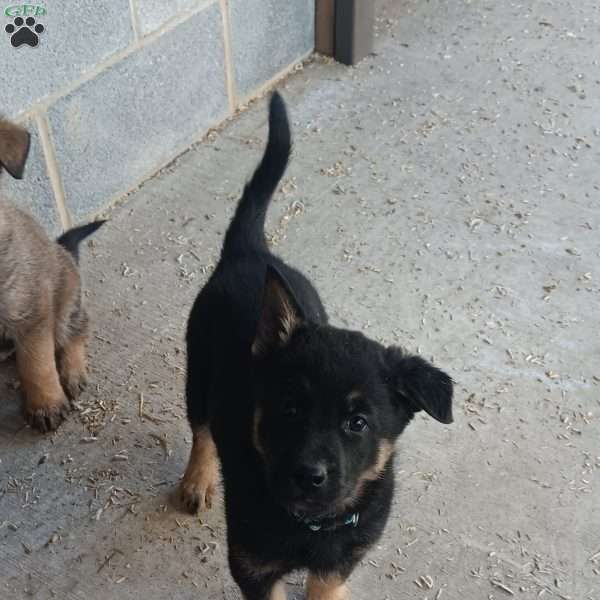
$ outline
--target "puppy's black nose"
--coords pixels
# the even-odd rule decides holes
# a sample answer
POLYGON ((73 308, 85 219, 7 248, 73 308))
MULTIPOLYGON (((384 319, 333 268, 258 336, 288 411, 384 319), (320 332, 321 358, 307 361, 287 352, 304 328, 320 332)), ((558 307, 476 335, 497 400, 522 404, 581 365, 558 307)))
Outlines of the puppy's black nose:
POLYGON ((325 465, 321 463, 315 464, 305 464, 298 467, 295 472, 294 478, 299 487, 306 490, 322 487, 327 482, 327 469, 325 465))

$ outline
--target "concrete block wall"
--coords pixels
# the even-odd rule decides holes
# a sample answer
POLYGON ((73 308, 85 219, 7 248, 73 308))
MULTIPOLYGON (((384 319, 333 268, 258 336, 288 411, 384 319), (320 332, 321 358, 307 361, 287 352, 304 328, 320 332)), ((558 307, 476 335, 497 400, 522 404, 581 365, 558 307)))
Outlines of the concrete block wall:
POLYGON ((247 101, 312 52, 314 45, 314 0, 104 0, 67 0, 30 4, 42 7, 36 20, 45 26, 38 47, 12 46, 4 27, 14 20, 16 2, 0 6, 0 112, 27 126, 32 134, 32 148, 23 181, 2 177, 1 192, 33 212, 52 234, 99 212, 161 168, 247 101))

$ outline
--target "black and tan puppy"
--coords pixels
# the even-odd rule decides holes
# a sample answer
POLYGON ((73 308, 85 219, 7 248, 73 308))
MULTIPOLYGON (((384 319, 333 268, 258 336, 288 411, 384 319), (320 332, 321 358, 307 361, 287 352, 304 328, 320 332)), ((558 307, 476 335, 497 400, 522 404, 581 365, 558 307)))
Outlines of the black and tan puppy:
MULTIPOLYGON (((31 425, 42 431, 54 430, 62 421, 70 408, 70 400, 76 399, 86 382, 86 347, 88 320, 82 301, 82 295, 78 265, 78 247, 80 242, 98 228, 103 222, 95 222, 68 231, 56 241, 50 240, 33 218, 7 201, 0 198, 0 349, 4 357, 14 349, 24 398, 26 418, 31 425)), ((0 118, 0 172, 3 168, 16 179, 22 177, 29 147, 29 134, 24 130, 0 118)))
POLYGON ((286 597, 281 578, 293 569, 308 569, 307 596, 309 600, 340 600, 348 597, 344 581, 383 531, 390 510, 394 484, 394 442, 417 411, 424 410, 441 423, 451 423, 452 382, 450 377, 418 356, 412 356, 395 347, 384 347, 359 333, 330 326, 319 296, 309 281, 300 273, 269 252, 263 233, 266 209, 287 164, 291 146, 289 126, 284 102, 274 93, 270 104, 269 141, 263 158, 242 196, 226 235, 219 264, 195 302, 188 324, 187 404, 194 439, 190 460, 179 490, 181 498, 191 512, 210 505, 217 481, 219 458, 224 482, 230 569, 247 600, 280 600, 286 597))

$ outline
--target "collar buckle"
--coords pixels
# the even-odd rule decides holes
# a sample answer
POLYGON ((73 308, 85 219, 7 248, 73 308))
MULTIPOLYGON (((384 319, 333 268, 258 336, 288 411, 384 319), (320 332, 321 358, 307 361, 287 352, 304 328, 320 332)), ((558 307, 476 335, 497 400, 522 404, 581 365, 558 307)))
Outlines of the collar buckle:
POLYGON ((331 517, 327 519, 311 521, 305 521, 305 525, 313 532, 324 531, 332 531, 336 529, 340 526, 350 526, 354 528, 358 525, 360 513, 356 512, 345 515, 339 518, 331 517))
POLYGON ((344 525, 352 526, 353 527, 357 527, 359 520, 359 514, 360 513, 356 512, 347 516, 344 521, 344 525))

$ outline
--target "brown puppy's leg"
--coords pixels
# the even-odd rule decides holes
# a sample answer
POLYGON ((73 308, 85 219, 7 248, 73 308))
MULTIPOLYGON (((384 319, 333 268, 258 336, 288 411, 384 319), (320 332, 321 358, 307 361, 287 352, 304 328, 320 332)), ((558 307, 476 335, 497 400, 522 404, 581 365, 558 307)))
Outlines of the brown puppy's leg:
POLYGON ((19 336, 16 345, 16 352, 17 366, 25 398, 25 406, 26 418, 30 425, 44 432, 56 429, 65 418, 69 410, 69 404, 60 383, 55 360, 55 348, 52 327, 47 322, 23 335, 19 336))
POLYGON ((344 584, 344 580, 337 574, 318 575, 310 572, 307 581, 306 592, 307 600, 348 600, 349 596, 347 588, 344 584))
POLYGON ((61 383, 67 395, 70 400, 76 400, 87 384, 87 357, 86 350, 87 336, 83 335, 79 335, 68 339, 58 354, 58 365, 61 383))
POLYGON ((184 507, 191 513, 210 508, 212 504, 212 498, 215 492, 218 479, 218 466, 217 451, 210 430, 207 424, 193 430, 193 443, 189 460, 184 476, 179 487, 179 497, 184 507))

